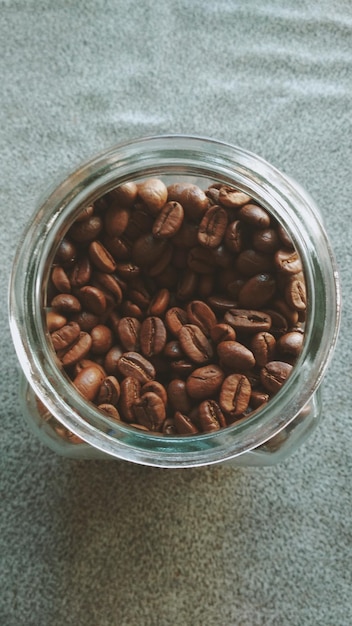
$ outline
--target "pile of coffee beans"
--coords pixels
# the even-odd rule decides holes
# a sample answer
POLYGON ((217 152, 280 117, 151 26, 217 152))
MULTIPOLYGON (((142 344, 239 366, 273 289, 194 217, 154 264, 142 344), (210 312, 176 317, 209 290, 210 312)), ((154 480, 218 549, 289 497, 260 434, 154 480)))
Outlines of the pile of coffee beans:
POLYGON ((302 349, 306 308, 306 288, 301 259, 287 231, 265 208, 244 192, 224 184, 214 183, 205 190, 192 183, 176 182, 167 186, 160 178, 149 178, 141 182, 125 182, 83 209, 59 244, 51 270, 47 291, 47 326, 56 355, 76 389, 109 417, 141 429, 171 436, 213 432, 246 418, 270 400, 287 380, 302 349))

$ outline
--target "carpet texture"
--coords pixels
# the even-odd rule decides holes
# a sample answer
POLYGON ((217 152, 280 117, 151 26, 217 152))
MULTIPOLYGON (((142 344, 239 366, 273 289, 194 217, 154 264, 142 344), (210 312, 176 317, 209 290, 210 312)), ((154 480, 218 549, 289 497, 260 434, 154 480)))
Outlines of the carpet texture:
POLYGON ((352 584, 352 480, 350 387, 352 368, 351 352, 352 124, 352 10, 350 1, 263 0, 159 0, 76 0, 0 0, 0 167, 1 192, 0 266, 1 270, 0 461, 0 626, 349 626, 352 622, 351 592, 352 584), (344 306, 340 340, 324 384, 323 421, 308 441, 281 465, 264 469, 223 466, 181 471, 160 470, 116 462, 67 460, 46 449, 24 426, 18 402, 18 368, 7 321, 7 285, 17 241, 39 200, 50 186, 83 160, 113 144, 136 137, 164 133, 185 133, 211 136, 256 152, 300 182, 319 205, 340 267, 344 306))

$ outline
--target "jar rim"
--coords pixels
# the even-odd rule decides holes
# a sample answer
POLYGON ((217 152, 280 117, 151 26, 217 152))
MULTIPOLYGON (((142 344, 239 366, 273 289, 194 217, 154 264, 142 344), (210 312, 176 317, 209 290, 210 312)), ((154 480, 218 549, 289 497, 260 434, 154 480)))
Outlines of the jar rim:
POLYGON ((125 142, 111 147, 81 165, 57 185, 43 201, 26 229, 15 257, 9 288, 9 310, 10 326, 16 351, 25 375, 37 395, 59 421, 87 442, 113 456, 145 464, 169 467, 183 467, 213 463, 242 454, 262 444, 293 420, 319 386, 332 356, 339 330, 341 302, 339 277, 333 253, 318 210, 313 201, 299 185, 262 158, 237 146, 210 138, 188 135, 156 135, 125 142), (58 242, 68 221, 88 199, 101 196, 107 190, 128 179, 144 178, 155 173, 177 176, 183 172, 192 177, 217 177, 260 198, 280 220, 284 220, 302 257, 310 289, 308 330, 303 350, 298 362, 283 389, 264 407, 243 422, 214 433, 172 438, 143 432, 125 425, 114 424, 74 391, 71 381, 67 380, 54 361, 46 337, 43 316, 43 279, 48 262, 48 254, 58 242))

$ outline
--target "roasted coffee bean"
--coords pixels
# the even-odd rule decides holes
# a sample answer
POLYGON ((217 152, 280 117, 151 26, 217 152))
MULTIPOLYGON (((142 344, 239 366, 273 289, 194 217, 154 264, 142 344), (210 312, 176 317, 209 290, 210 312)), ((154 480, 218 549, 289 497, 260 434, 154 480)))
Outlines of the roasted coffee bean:
POLYGON ((195 220, 200 219, 208 207, 208 199, 205 193, 196 185, 189 183, 174 183, 168 187, 168 201, 178 201, 182 206, 186 216, 190 219, 195 220))
POLYGON ((224 206, 230 208, 236 208, 250 202, 251 198, 249 195, 239 190, 229 186, 225 186, 220 187, 218 201, 224 206))
POLYGON ((220 408, 231 417, 237 417, 243 415, 249 404, 251 393, 251 386, 247 376, 240 374, 230 374, 224 381, 221 388, 219 400, 220 408))
POLYGON ((276 339, 271 333, 263 331, 258 333, 253 336, 250 343, 250 347, 254 355, 256 363, 259 367, 264 367, 267 363, 273 359, 275 353, 276 345, 276 339))
POLYGON ((140 330, 140 344, 141 350, 145 357, 150 357, 159 354, 163 351, 166 343, 167 334, 166 333, 166 329, 163 322, 159 317, 153 316, 149 316, 142 322, 140 330))
POLYGON ((166 312, 165 319, 165 323, 168 329, 171 333, 177 337, 180 331, 184 325, 188 323, 188 318, 187 314, 185 310, 179 307, 172 307, 166 312))
POLYGON ((245 282, 238 294, 238 303, 241 308, 258 308, 263 307, 268 304, 274 295, 276 290, 276 281, 272 274, 257 274, 245 282))
POLYGON ((98 324, 92 329, 90 333, 92 340, 91 350, 92 354, 97 355, 104 355, 109 351, 112 346, 113 342, 113 335, 111 329, 107 326, 103 324, 98 324))
POLYGON ((91 336, 85 332, 80 332, 79 338, 71 345, 69 347, 62 355, 58 355, 64 367, 70 367, 74 365, 79 361, 85 358, 88 354, 91 348, 92 342, 91 336))
POLYGON ((70 322, 57 330, 51 333, 51 338, 53 346, 56 352, 60 351, 65 350, 76 341, 79 337, 81 330, 79 325, 75 322, 70 322))
POLYGON ((59 292, 64 293, 71 293, 71 284, 68 276, 63 267, 59 266, 55 266, 52 271, 51 275, 51 279, 55 287, 59 292))
POLYGON ((167 200, 168 191, 164 183, 160 179, 154 178, 150 178, 137 185, 138 189, 138 194, 139 198, 143 201, 152 215, 156 215, 162 208, 165 204, 167 200))
POLYGON ((199 400, 215 396, 219 390, 225 377, 224 372, 218 366, 214 364, 195 369, 188 378, 186 384, 187 393, 191 398, 199 400))
POLYGON ((276 394, 280 390, 282 386, 290 375, 292 371, 292 365, 289 364, 283 361, 270 361, 266 366, 261 369, 260 376, 262 384, 267 391, 272 394, 276 394))
POLYGON ((224 316, 224 321, 234 328, 236 332, 249 333, 256 333, 262 331, 268 331, 271 327, 271 319, 268 314, 257 310, 235 309, 230 309, 224 316))
POLYGON ((101 371, 97 366, 91 366, 83 369, 80 372, 73 380, 73 384, 79 393, 84 396, 87 400, 92 401, 94 400, 104 379, 104 376, 101 371))
MULTIPOLYGON (((143 181, 127 181, 82 209, 58 246, 49 275, 46 302, 47 329, 58 359, 73 382, 86 369, 98 369, 102 378, 98 388, 83 392, 107 416, 143 431, 151 431, 169 436, 211 432, 248 418, 252 411, 258 411, 282 387, 302 351, 308 302, 302 260, 289 234, 276 219, 245 192, 217 181, 204 191, 192 183, 178 182, 167 186, 160 178, 149 178, 143 181)), ((66 428, 62 436, 70 437, 66 428)))
POLYGON ((64 316, 56 312, 52 311, 48 311, 46 314, 46 322, 49 333, 51 333, 63 327, 67 322, 67 318, 64 316))
POLYGON ((253 368, 256 364, 254 354, 244 345, 236 341, 223 341, 217 345, 217 353, 219 357, 221 366, 228 370, 235 372, 247 371, 253 368))
POLYGON ((69 293, 62 293, 52 298, 51 305, 53 309, 57 312, 67 314, 75 314, 81 311, 81 305, 79 300, 73 295, 69 293))
POLYGON ((160 430, 166 416, 165 406, 161 398, 156 393, 150 392, 145 392, 135 403, 132 409, 136 420, 140 425, 144 426, 151 431, 156 431, 160 430))
POLYGON ((238 214, 239 219, 255 228, 260 229, 269 228, 270 224, 270 216, 265 209, 257 205, 252 203, 248 203, 239 209, 238 214))
POLYGON ((216 317, 213 311, 205 302, 198 300, 193 300, 187 305, 186 310, 187 315, 189 320, 191 324, 194 324, 200 328, 205 335, 209 337, 211 333, 211 329, 216 325, 217 321, 216 317))
POLYGON ((139 349, 140 343, 140 335, 141 323, 138 319, 133 317, 128 316, 121 318, 118 324, 118 336, 121 344, 125 351, 135 351, 139 349))
POLYGON ((205 400, 200 404, 199 409, 199 420, 202 432, 211 432, 216 431, 226 426, 226 421, 224 416, 218 403, 214 400, 205 400))
POLYGON ((198 429, 189 417, 185 414, 179 411, 175 411, 174 420, 176 430, 179 435, 192 435, 198 433, 198 429))
POLYGON ((227 226, 228 219, 226 211, 222 207, 214 205, 210 207, 205 213, 200 223, 198 233, 198 240, 201 245, 210 248, 216 248, 222 242, 227 226))
POLYGON ((170 202, 167 202, 158 215, 154 223, 152 231, 155 238, 165 238, 167 239, 174 236, 179 230, 183 222, 184 212, 182 205, 174 200, 170 202))
POLYGON ((139 380, 133 376, 126 376, 122 381, 120 385, 120 393, 119 410, 123 419, 127 422, 131 423, 135 421, 135 416, 133 411, 133 407, 135 403, 139 400, 141 391, 141 384, 139 380))
POLYGON ((155 379, 155 369, 151 362, 138 353, 133 351, 130 351, 123 353, 118 362, 118 368, 121 374, 126 377, 132 376, 133 377, 143 384, 155 379))
POLYGON ((192 406, 192 401, 187 391, 186 382, 181 379, 173 378, 175 379, 171 380, 167 388, 167 395, 168 401, 174 412, 175 411, 179 411, 182 413, 187 415, 191 410, 192 406))
POLYGON ((115 376, 110 375, 103 380, 101 384, 97 393, 96 402, 99 404, 106 404, 117 405, 120 395, 120 385, 118 381, 115 376))
POLYGON ((185 354, 190 360, 198 364, 205 364, 213 357, 213 349, 209 340, 199 327, 193 324, 185 324, 178 333, 178 339, 185 354))
POLYGON ((107 302, 105 294, 102 290, 97 288, 90 285, 86 285, 77 292, 79 300, 81 303, 83 308, 98 316, 102 315, 105 313, 107 306, 107 302))

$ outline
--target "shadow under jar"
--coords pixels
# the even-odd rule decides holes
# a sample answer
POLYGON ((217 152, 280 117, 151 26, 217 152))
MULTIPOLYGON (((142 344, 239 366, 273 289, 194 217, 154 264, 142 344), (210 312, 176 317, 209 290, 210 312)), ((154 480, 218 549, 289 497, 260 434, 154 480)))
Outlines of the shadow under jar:
MULTIPOLYGON (((10 327, 22 371, 20 396, 26 421, 41 439, 58 453, 78 458, 116 458, 159 467, 192 467, 228 461, 238 465, 268 465, 282 460, 306 439, 321 417, 321 382, 336 343, 340 316, 339 279, 333 255, 319 212, 310 197, 297 184, 261 158, 237 147, 205 138, 176 135, 145 138, 113 147, 80 167, 54 189, 43 202, 27 228, 16 254, 10 285, 10 327), (205 399, 198 382, 190 379, 194 370, 201 367, 216 368, 205 384, 213 385, 221 365, 226 377, 221 407, 238 392, 239 378, 253 367, 265 369, 267 360, 262 356, 261 337, 238 341, 238 318, 243 309, 270 313, 276 293, 258 299, 258 290, 270 291, 271 268, 258 262, 274 255, 265 254, 281 228, 281 241, 288 232, 287 248, 294 247, 297 256, 277 254, 276 265, 300 261, 305 290, 304 313, 291 323, 292 341, 286 337, 280 353, 291 352, 285 360, 289 369, 283 385, 275 386, 283 371, 266 372, 274 386, 266 399, 261 388, 251 387, 253 397, 249 409, 222 423, 217 396, 211 395, 193 420, 194 405, 185 406, 170 421, 159 428, 159 401, 170 384, 169 399, 182 397, 182 380, 191 381, 193 398, 205 399), (170 246, 160 208, 169 202, 167 223, 175 242, 181 230, 177 193, 170 193, 184 183, 208 190, 205 226, 191 202, 182 241, 189 239, 186 259, 183 245, 170 246), (75 335, 74 343, 80 341, 84 357, 103 366, 107 351, 113 346, 109 369, 100 375, 96 368, 89 383, 92 394, 86 392, 86 382, 70 349, 60 352, 61 332, 53 342, 55 318, 48 323, 47 313, 64 317, 69 327, 64 331, 75 335), (235 223, 240 210, 252 242, 235 261, 242 282, 237 293, 219 294, 219 284, 226 285, 233 269, 228 255, 238 238, 235 223), (131 419, 118 419, 120 387, 130 384, 142 370, 138 384, 146 385, 142 402, 133 408, 131 419), (116 189, 133 181, 140 191, 134 199, 133 220, 116 197, 116 189), (173 319, 159 328, 160 311, 180 308, 180 301, 188 311, 186 320, 173 319), (160 380, 148 371, 149 355, 158 352, 161 340, 164 362, 159 366, 160 380), (264 216, 253 215, 260 206, 270 218, 264 237, 249 225, 264 216), (212 225, 221 222, 225 212, 227 247, 222 246, 212 225), (77 242, 80 251, 89 247, 89 261, 83 254, 74 260, 65 240, 77 242), (197 420, 209 424, 213 420, 222 427, 201 432, 197 420), (173 381, 165 378, 165 359, 174 364, 173 381), (210 323, 200 304, 207 303, 216 318, 210 323), (245 198, 240 206, 231 206, 231 194, 245 198), (217 267, 215 280, 209 281, 209 262, 217 267), (112 299, 109 324, 101 317, 112 299), (122 237, 127 225, 134 252, 128 251, 128 237, 122 237), (168 334, 179 322, 181 326, 173 338, 168 334), (106 240, 99 241, 103 221, 106 240), (94 280, 86 280, 93 264, 94 280), (259 253, 253 260, 252 247, 259 253), (154 181, 151 200, 150 180, 154 181), (172 267, 174 278, 167 278, 172 267), (184 273, 185 262, 191 270, 184 273), (299 332, 303 338, 297 347, 299 332), (145 235, 138 237, 140 227, 145 235), (165 198, 164 187, 170 192, 165 198)), ((283 333, 278 328, 274 338, 277 347, 283 333)), ((265 350, 270 352, 270 340, 265 342, 265 350)), ((129 402, 122 417, 129 416, 129 402)), ((138 392, 129 388, 125 397, 138 392)), ((281 361, 274 356, 270 363, 281 361)))

